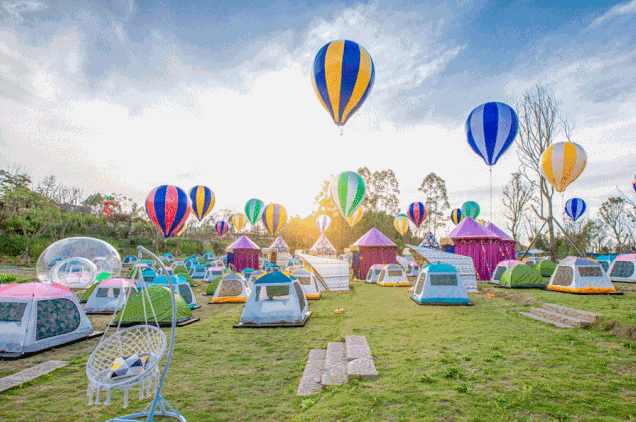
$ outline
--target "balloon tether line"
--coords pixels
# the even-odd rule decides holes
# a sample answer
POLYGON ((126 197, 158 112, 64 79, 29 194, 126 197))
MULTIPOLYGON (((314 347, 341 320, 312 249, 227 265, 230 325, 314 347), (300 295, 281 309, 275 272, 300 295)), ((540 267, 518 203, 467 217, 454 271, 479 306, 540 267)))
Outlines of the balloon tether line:
POLYGON ((492 222, 492 166, 489 167, 490 177, 490 217, 489 217, 491 224, 492 222))

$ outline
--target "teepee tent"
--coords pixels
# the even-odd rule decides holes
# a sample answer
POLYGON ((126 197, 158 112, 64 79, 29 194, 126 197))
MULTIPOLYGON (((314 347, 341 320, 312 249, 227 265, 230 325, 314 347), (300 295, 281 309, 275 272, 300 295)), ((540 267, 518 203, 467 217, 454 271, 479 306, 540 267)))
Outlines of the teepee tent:
POLYGON ((500 287, 515 288, 546 288, 547 283, 535 268, 532 268, 526 265, 517 265, 507 268, 501 276, 498 284, 500 287))
MULTIPOLYGON (((144 297, 145 292, 140 291, 133 295, 128 301, 123 314, 121 309, 115 317, 114 322, 118 324, 121 318, 122 325, 137 324, 154 324, 156 315, 157 322, 161 325, 171 323, 172 310, 170 294, 169 288, 160 286, 151 286, 147 288, 147 297, 144 297), (152 305, 146 300, 149 296, 152 305)), ((192 312, 181 295, 175 293, 177 322, 183 322, 192 319, 192 312)))
POLYGON ((68 288, 57 284, 32 282, 20 284, 11 284, 0 287, 0 357, 16 357, 26 353, 35 352, 68 343, 91 335, 94 331, 89 319, 81 307, 75 294, 68 288))
POLYGON ((590 294, 613 293, 616 291, 609 278, 599 263, 591 260, 574 256, 570 256, 559 263, 549 282, 548 289, 562 292, 590 294))
POLYGON ((293 280, 281 272, 274 272, 265 275, 255 281, 253 288, 243 310, 239 324, 234 327, 259 327, 293 325, 304 325, 311 314, 308 303, 305 298, 302 288, 297 280, 293 280))
POLYGON ((515 260, 505 260, 498 263, 496 267, 490 280, 490 282, 494 284, 498 284, 504 272, 508 269, 517 265, 524 265, 523 261, 515 260))
POLYGON ((367 274, 365 281, 367 283, 374 284, 372 283, 377 283, 378 278, 382 270, 383 266, 382 264, 375 264, 370 267, 367 274))
POLYGON ((233 264, 237 272, 241 272, 246 268, 251 268, 255 270, 259 269, 259 256, 260 248, 251 240, 247 236, 243 235, 229 246, 226 248, 227 256, 227 265, 233 264))
POLYGON ((126 279, 107 279, 98 283, 88 299, 84 309, 87 314, 98 314, 113 313, 119 311, 130 296, 137 292, 134 280, 126 279))
POLYGON ((466 217, 452 230, 448 237, 452 239, 455 245, 455 253, 472 258, 479 280, 485 281, 490 280, 491 275, 500 259, 501 255, 498 250, 498 244, 499 238, 470 217, 466 217))
POLYGON ((610 277, 613 282, 636 282, 636 254, 623 254, 616 257, 612 263, 609 273, 610 277))
POLYGON ((390 287, 396 287, 409 286, 410 284, 406 275, 402 267, 396 264, 390 264, 383 266, 378 277, 377 285, 381 286, 390 287))
POLYGON ((323 233, 314 244, 309 251, 309 255, 326 256, 331 256, 335 257, 337 255, 337 251, 328 239, 324 233, 323 233))
POLYGON ((297 279, 301 286, 305 295, 305 298, 309 300, 316 300, 321 298, 321 292, 318 287, 315 276, 312 272, 302 268, 296 270, 291 273, 297 279))
POLYGON ((248 285, 243 276, 237 273, 229 273, 221 278, 210 303, 242 303, 246 302, 250 292, 248 285))
POLYGON ((436 238, 435 237, 432 232, 428 232, 428 233, 420 244, 419 246, 422 247, 432 249, 441 249, 440 245, 436 238))
MULTIPOLYGON (((194 309, 198 306, 196 300, 196 298, 193 292, 189 283, 184 277, 178 275, 176 276, 171 276, 172 282, 174 286, 175 292, 179 294, 184 300, 187 304, 190 309, 194 309)), ((151 286, 160 286, 169 287, 169 285, 167 277, 162 276, 155 278, 152 282, 147 285, 151 286)))
POLYGON ((290 253, 290 250, 288 246, 282 237, 283 236, 278 236, 271 245, 268 249, 272 250, 276 250, 279 253, 290 253))
POLYGON ((379 264, 393 264, 397 262, 397 246, 378 230, 375 227, 370 229, 367 233, 357 240, 350 248, 354 253, 359 252, 359 263, 357 267, 360 276, 367 274, 372 265, 379 264))
POLYGON ((429 264, 422 268, 416 282, 412 299, 418 303, 424 305, 470 305, 472 304, 468 296, 467 291, 457 271, 452 265, 436 263, 438 264, 429 264))

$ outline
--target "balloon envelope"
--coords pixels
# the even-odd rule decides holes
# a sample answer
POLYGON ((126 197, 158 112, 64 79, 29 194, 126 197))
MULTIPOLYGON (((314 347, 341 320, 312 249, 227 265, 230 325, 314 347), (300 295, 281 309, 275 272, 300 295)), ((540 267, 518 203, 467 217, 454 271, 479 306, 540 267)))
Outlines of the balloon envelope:
POLYGON ((347 219, 348 224, 353 228, 362 218, 364 213, 364 208, 360 207, 354 211, 347 219))
POLYGON ((191 201, 192 211, 196 218, 200 221, 205 218, 208 214, 213 208, 215 203, 215 198, 214 194, 208 187, 204 186, 195 186, 189 190, 189 196, 191 201))
POLYGON ((241 213, 237 213, 239 214, 235 214, 232 218, 232 223, 234 227, 237 231, 238 232, 244 228, 247 223, 247 216, 241 213))
POLYGON ((154 225, 158 227, 166 238, 172 237, 177 234, 182 225, 189 216, 191 209, 190 200, 186 192, 177 186, 165 185, 161 185, 152 190, 147 196, 145 205, 147 214, 154 225))
POLYGON ((407 216, 403 214, 399 214, 395 219, 394 221, 394 225, 396 229, 401 235, 405 235, 408 232, 409 228, 408 222, 408 218, 407 216))
POLYGON ((333 200, 336 205, 341 212, 344 218, 348 218, 362 203, 366 195, 366 187, 364 179, 357 173, 349 171, 345 171, 335 176, 330 183, 330 193, 333 200))
POLYGON ((479 215, 480 211, 480 207, 479 206, 476 202, 472 201, 467 201, 462 205, 461 210, 461 215, 464 217, 471 217, 472 219, 476 219, 479 215))
POLYGON ((264 207, 264 203, 260 199, 253 198, 246 202, 245 209, 245 214, 252 225, 254 225, 258 222, 261 217, 262 212, 264 207))
POLYGON ((312 75, 312 82, 315 92, 324 108, 328 111, 336 125, 343 126, 347 121, 361 106, 369 94, 373 86, 375 75, 374 65, 371 57, 367 51, 357 43, 347 40, 337 40, 326 44, 318 52, 314 60, 312 75))
POLYGON ((227 222, 223 220, 220 221, 219 221, 215 224, 215 228, 219 236, 222 237, 227 231, 229 227, 227 222))
POLYGON ((457 225, 458 224, 462 221, 464 217, 463 217, 461 209, 458 208, 451 211, 451 221, 455 224, 457 225))
POLYGON ((418 229, 422 223, 425 219, 427 215, 427 211, 426 207, 423 203, 419 202, 415 202, 410 204, 407 212, 408 217, 418 229))
POLYGON ((632 186, 635 192, 636 190, 636 174, 635 174, 632 180, 632 186))
POLYGON ((490 166, 494 165, 513 143, 518 131, 519 124, 517 114, 511 107, 504 103, 496 102, 489 102, 476 107, 470 114, 466 121, 465 128, 468 143, 475 153, 482 157, 486 164, 490 166))
POLYGON ((285 209, 282 205, 270 203, 264 210, 262 214, 262 219, 263 223, 272 236, 276 236, 283 228, 286 223, 287 217, 287 213, 285 209))
POLYGON ((566 214, 574 221, 575 221, 582 216, 586 209, 586 204, 584 200, 579 198, 571 198, 566 202, 565 209, 566 214))
POLYGON ((585 151, 580 145, 570 142, 560 142, 552 145, 545 150, 541 156, 540 163, 540 168, 542 176, 555 188, 557 192, 563 192, 567 186, 577 179, 583 171, 586 165, 587 157, 585 151))
POLYGON ((316 220, 316 224, 321 234, 322 234, 329 228, 331 223, 331 219, 329 216, 325 215, 319 215, 316 220))

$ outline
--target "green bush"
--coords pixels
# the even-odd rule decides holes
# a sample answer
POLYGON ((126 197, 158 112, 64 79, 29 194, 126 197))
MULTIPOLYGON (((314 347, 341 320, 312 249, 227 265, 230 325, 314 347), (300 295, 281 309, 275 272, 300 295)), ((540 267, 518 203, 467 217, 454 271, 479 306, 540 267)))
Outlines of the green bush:
POLYGON ((9 283, 15 282, 16 280, 16 276, 14 275, 7 274, 4 274, 0 275, 0 283, 4 284, 9 283))
POLYGON ((0 235, 0 253, 12 256, 18 256, 23 252, 26 247, 26 243, 23 237, 14 233, 9 235, 0 235))

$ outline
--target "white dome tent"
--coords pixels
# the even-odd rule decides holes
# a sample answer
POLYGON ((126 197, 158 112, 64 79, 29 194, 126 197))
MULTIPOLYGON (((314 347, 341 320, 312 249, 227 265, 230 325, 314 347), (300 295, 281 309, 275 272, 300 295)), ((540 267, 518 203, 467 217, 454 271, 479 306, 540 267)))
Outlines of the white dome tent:
POLYGON ((301 267, 300 269, 294 270, 291 274, 297 279, 301 286, 307 300, 316 300, 320 299, 322 293, 319 289, 316 280, 315 275, 310 271, 301 267))
POLYGON ((585 294, 593 294, 616 293, 616 290, 602 267, 598 262, 587 259, 574 256, 570 256, 559 263, 554 272, 546 289, 563 292, 585 294))
POLYGON ((380 286, 391 287, 396 287, 409 286, 410 284, 406 275, 402 267, 397 264, 387 264, 381 270, 377 280, 376 284, 380 286))
POLYGON ((107 279, 100 282, 93 291, 89 297, 84 307, 87 314, 111 314, 117 311, 123 307, 125 303, 131 295, 137 292, 135 280, 125 279, 107 279))
POLYGON ((623 282, 636 283, 636 254, 623 254, 615 258, 609 270, 609 275, 612 282, 623 282))
POLYGON ((419 304, 424 305, 472 305, 467 293, 467 291, 457 271, 453 266, 448 264, 437 263, 426 265, 420 273, 416 282, 412 299, 419 304))

